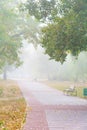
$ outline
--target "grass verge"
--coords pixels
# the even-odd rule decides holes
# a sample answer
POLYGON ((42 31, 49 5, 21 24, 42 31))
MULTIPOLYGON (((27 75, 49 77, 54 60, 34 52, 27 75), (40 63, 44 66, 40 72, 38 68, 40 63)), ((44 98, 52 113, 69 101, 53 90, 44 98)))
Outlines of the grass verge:
MULTIPOLYGON (((66 82, 62 81, 64 82, 52 81, 43 81, 43 83, 49 86, 58 90, 63 91, 67 88, 69 88, 70 85, 74 83, 72 82, 64 81, 66 82)), ((77 97, 84 98, 87 98, 87 96, 85 97, 84 97, 83 90, 85 88, 87 88, 87 84, 85 83, 79 83, 75 84, 76 86, 77 93, 77 97)))
POLYGON ((20 130, 23 125, 25 120, 26 108, 26 104, 21 92, 17 84, 18 83, 16 83, 13 81, 0 81, 0 91, 1 89, 0 98, 0 130, 20 130))

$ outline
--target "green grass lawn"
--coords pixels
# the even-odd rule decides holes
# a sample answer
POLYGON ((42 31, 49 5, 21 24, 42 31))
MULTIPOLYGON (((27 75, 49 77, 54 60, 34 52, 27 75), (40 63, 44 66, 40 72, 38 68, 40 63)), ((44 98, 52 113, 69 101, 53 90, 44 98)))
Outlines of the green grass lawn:
MULTIPOLYGON (((70 87, 71 84, 72 86, 73 82, 69 82, 65 81, 64 82, 52 81, 45 81, 42 83, 44 83, 49 86, 59 90, 62 91, 66 90, 65 89, 70 87)), ((87 84, 84 84, 79 83, 75 84, 77 92, 77 97, 83 98, 87 98, 85 97, 84 97, 83 93, 83 89, 86 88, 87 88, 87 84)))

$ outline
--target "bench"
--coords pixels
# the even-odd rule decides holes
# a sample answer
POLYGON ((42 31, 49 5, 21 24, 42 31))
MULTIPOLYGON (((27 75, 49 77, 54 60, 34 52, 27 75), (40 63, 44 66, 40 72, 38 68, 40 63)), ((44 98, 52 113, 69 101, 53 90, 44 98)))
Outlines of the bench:
POLYGON ((70 95, 77 96, 77 91, 75 85, 71 85, 71 86, 63 91, 65 95, 70 95))

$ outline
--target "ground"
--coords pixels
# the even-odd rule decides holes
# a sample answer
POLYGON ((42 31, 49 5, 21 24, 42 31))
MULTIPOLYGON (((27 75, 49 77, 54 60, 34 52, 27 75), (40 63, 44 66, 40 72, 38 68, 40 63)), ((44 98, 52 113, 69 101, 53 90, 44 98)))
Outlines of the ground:
POLYGON ((16 82, 10 80, 4 81, 5 80, 0 80, 0 130, 19 130, 22 126, 24 122, 25 118, 26 108, 26 104, 25 99, 24 99, 20 90, 16 82))
POLYGON ((22 81, 18 81, 20 88, 22 91, 27 103, 31 108, 31 110, 27 112, 27 116, 25 125, 23 130, 86 130, 87 126, 87 101, 86 99, 82 99, 77 97, 67 96, 63 94, 63 92, 57 90, 49 87, 48 86, 41 83, 36 82, 22 81))

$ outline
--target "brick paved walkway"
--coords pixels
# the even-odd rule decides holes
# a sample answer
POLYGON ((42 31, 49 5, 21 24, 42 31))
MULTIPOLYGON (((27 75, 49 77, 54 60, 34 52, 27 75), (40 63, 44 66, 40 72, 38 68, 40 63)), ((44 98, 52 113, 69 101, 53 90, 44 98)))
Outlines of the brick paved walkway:
POLYGON ((36 100, 34 96, 28 91, 24 90, 26 91, 24 91, 25 95, 29 95, 29 98, 26 98, 28 104, 30 108, 27 112, 26 124, 24 126, 23 130, 49 130, 48 125, 46 118, 45 110, 42 104, 36 100))
MULTIPOLYGON (((58 102, 59 104, 54 105, 53 101, 49 103, 49 98, 53 98, 49 96, 49 90, 48 93, 48 97, 47 95, 47 91, 43 89, 43 85, 41 89, 39 88, 39 84, 33 84, 26 83, 22 84, 24 83, 20 84, 20 87, 27 102, 27 103, 31 108, 31 110, 27 112, 27 117, 26 122, 24 126, 23 130, 86 130, 87 128, 87 105, 82 103, 85 102, 84 100, 80 102, 82 104, 76 105, 76 101, 75 103, 75 105, 73 105, 74 103, 74 101, 72 105, 70 104, 60 104, 60 102, 58 102), (40 96, 38 95, 42 93, 43 90, 44 96, 41 97, 41 94, 40 96), (48 99, 47 100, 45 104, 45 100, 43 103, 43 99, 40 98, 44 98, 44 100, 48 99), (46 96, 45 98, 45 94, 46 92, 46 96), (47 103, 48 101, 48 105, 47 103)), ((59 98, 61 97, 63 97, 64 99, 64 95, 62 96, 59 92, 59 98)), ((71 101, 75 100, 75 98, 74 97, 71 101)), ((54 95, 54 97, 55 99, 56 92, 54 95)), ((67 98, 65 95, 65 98, 69 99, 70 97, 67 98)), ((51 92, 55 93, 52 91, 50 91, 51 94, 51 92)), ((78 100, 77 101, 81 101, 79 100, 78 100)), ((70 102, 70 99, 69 100, 70 102)))

